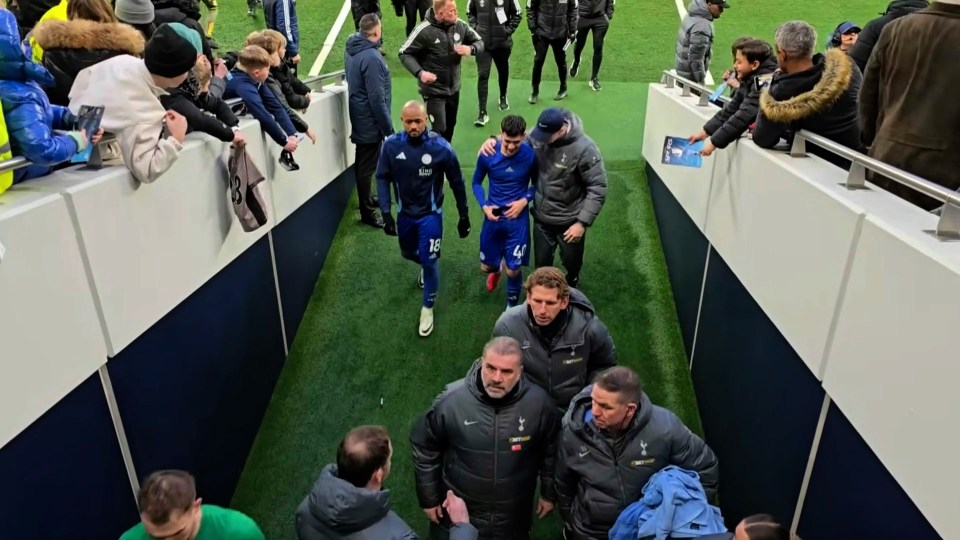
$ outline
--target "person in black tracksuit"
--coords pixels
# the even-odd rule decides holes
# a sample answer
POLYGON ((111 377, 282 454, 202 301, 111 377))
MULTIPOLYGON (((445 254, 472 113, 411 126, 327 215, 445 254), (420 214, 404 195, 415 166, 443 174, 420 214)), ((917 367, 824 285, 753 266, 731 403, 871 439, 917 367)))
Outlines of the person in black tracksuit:
POLYGON ((436 399, 432 407, 414 423, 410 434, 418 501, 431 520, 430 537, 434 540, 444 540, 449 520, 435 514, 448 489, 464 500, 470 511, 470 523, 478 529, 480 540, 529 540, 537 481, 539 476, 541 496, 537 505, 537 513, 542 518, 553 509, 555 449, 561 424, 560 414, 544 390, 527 380, 522 373, 521 344, 508 336, 490 340, 485 349, 483 357, 472 365, 465 378, 450 384, 436 399))
POLYGON ((509 75, 509 60, 512 49, 512 35, 519 26, 522 19, 522 11, 518 0, 468 0, 468 19, 470 26, 476 30, 483 40, 484 46, 483 52, 477 57, 478 75, 478 91, 479 113, 475 125, 484 126, 490 120, 487 112, 488 84, 492 61, 497 67, 500 94, 499 101, 499 110, 504 111, 509 109, 507 94, 509 75))
POLYGON ((418 14, 421 22, 425 20, 426 13, 430 7, 431 0, 392 0, 396 15, 398 17, 406 16, 406 24, 405 35, 409 36, 417 24, 417 18, 418 14))
POLYGON ((579 1, 575 0, 528 0, 527 9, 528 24, 532 37, 535 54, 532 79, 532 92, 528 102, 534 105, 538 100, 542 71, 548 49, 553 49, 554 58, 557 65, 560 83, 560 89, 554 99, 561 100, 567 97, 567 82, 566 46, 577 37, 579 1))
POLYGON ((374 13, 382 20, 382 15, 380 3, 380 0, 351 0, 351 11, 353 19, 355 23, 355 32, 358 32, 360 28, 360 20, 365 14, 374 13))
POLYGON ((432 7, 427 13, 426 20, 415 28, 399 50, 399 57, 404 67, 418 79, 420 92, 425 102, 432 130, 444 137, 448 142, 452 142, 458 112, 461 83, 461 60, 463 56, 477 56, 483 52, 484 45, 480 35, 461 19, 457 18, 457 7, 454 0, 446 0, 443 4, 435 3, 440 9, 436 13, 432 7))
POLYGON ((590 87, 595 91, 602 90, 598 78, 602 60, 604 39, 614 14, 615 0, 583 0, 579 5, 578 31, 574 53, 574 61, 570 70, 570 77, 577 77, 581 60, 581 55, 585 47, 587 38, 591 31, 593 32, 593 59, 591 69, 590 87))

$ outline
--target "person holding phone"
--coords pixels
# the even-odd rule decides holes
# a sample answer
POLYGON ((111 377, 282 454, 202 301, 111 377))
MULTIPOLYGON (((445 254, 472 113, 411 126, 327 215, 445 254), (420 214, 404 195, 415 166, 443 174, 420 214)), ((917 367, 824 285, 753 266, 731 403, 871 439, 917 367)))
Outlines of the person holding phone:
POLYGON ((528 206, 535 196, 536 155, 532 147, 525 141, 526 123, 522 116, 508 115, 501 121, 501 136, 491 156, 480 154, 477 159, 472 185, 475 196, 485 216, 480 235, 480 270, 487 274, 487 289, 489 293, 495 289, 501 276, 501 267, 505 266, 508 277, 507 294, 507 308, 517 305, 522 287, 522 274, 521 267, 529 265, 530 220, 528 206), (483 179, 489 177, 489 196, 484 192, 483 179))

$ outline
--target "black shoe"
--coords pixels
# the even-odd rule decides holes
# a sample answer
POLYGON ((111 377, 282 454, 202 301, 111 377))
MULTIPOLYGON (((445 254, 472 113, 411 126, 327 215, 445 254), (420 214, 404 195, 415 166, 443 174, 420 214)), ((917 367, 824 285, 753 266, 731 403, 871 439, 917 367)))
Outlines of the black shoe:
POLYGON ((579 276, 571 276, 567 275, 566 279, 568 286, 576 288, 578 286, 579 282, 579 276))
POLYGON ((474 123, 475 126, 480 127, 484 126, 488 123, 489 119, 488 114, 484 111, 480 111, 478 116, 474 123))
POLYGON ((506 96, 501 96, 499 102, 499 108, 501 111, 505 111, 509 110, 510 106, 506 96))
POLYGON ((589 85, 593 91, 599 91, 601 90, 601 86, 598 79, 596 78, 592 78, 589 82, 589 85))
POLYGON ((570 77, 571 77, 575 78, 578 74, 580 65, 580 61, 579 60, 575 60, 570 69, 570 77))
POLYGON ((536 104, 538 100, 538 93, 532 93, 528 99, 528 103, 532 104, 536 104))
POLYGON ((361 215, 361 223, 381 230, 384 226, 384 222, 382 218, 379 213, 368 215, 361 215))
POLYGON ((565 99, 568 95, 566 87, 562 87, 554 98, 554 100, 561 100, 565 99))

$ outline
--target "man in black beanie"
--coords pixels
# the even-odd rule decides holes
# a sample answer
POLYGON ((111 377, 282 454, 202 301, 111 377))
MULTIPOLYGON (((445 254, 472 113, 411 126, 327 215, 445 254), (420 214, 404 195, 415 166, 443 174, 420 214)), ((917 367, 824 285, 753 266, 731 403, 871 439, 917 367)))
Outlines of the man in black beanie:
POLYGON ((106 131, 116 134, 124 162, 137 180, 146 183, 153 182, 174 164, 179 155, 187 128, 186 118, 173 111, 165 111, 158 98, 168 88, 174 88, 180 85, 197 61, 198 51, 189 32, 196 32, 177 23, 160 25, 146 45, 143 60, 129 55, 117 56, 80 71, 70 92, 70 110, 76 115, 82 105, 105 106, 101 127, 106 131))

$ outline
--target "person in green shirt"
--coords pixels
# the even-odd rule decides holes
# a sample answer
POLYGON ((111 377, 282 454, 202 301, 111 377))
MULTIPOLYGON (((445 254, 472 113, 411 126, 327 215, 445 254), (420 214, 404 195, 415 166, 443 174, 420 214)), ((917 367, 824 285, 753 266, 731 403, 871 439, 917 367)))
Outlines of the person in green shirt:
POLYGON ((194 478, 188 472, 176 470, 163 470, 151 474, 143 483, 138 494, 138 505, 142 521, 122 535, 120 540, 265 540, 265 536, 253 520, 241 512, 203 503, 197 496, 194 478))

